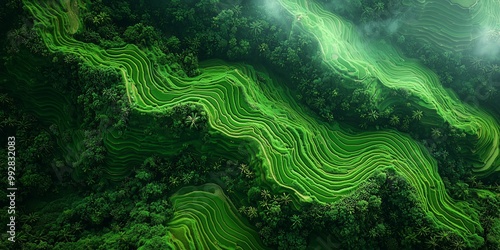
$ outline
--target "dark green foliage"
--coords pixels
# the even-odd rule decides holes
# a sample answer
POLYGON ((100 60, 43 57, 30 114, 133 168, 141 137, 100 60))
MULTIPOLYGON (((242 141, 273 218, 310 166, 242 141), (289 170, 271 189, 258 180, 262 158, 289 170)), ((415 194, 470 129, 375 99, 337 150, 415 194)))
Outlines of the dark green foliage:
POLYGON ((153 44, 157 39, 158 41, 158 35, 154 28, 151 26, 147 26, 142 23, 139 23, 128 27, 123 34, 123 39, 124 37, 125 42, 145 46, 149 46, 153 44))
POLYGON ((54 249, 65 249, 69 248, 84 249, 91 247, 95 249, 126 249, 130 248, 153 249, 160 247, 167 250, 166 241, 167 233, 166 224, 174 213, 168 200, 169 195, 179 188, 179 184, 173 183, 171 179, 180 179, 186 174, 192 174, 191 178, 182 185, 198 185, 206 182, 209 175, 216 173, 210 166, 224 160, 197 155, 189 150, 185 150, 171 159, 167 159, 154 156, 146 159, 143 165, 136 170, 132 175, 121 182, 107 185, 103 191, 84 190, 79 192, 71 188, 69 191, 83 196, 78 196, 67 194, 59 200, 49 202, 38 212, 33 212, 23 217, 22 231, 29 232, 30 236, 40 240, 27 240, 28 247, 33 248, 45 246, 54 249), (32 228, 37 228, 38 232, 28 231, 32 228))
POLYGON ((124 87, 121 83, 122 81, 121 77, 116 70, 104 67, 98 68, 88 66, 82 63, 78 65, 78 73, 77 77, 80 89, 75 92, 80 93, 77 97, 77 102, 84 111, 83 120, 84 124, 91 127, 97 127, 102 130, 104 130, 113 125, 118 127, 125 125, 129 111, 129 105, 125 95, 124 87))
MULTIPOLYGON (((55 180, 50 167, 52 159, 45 156, 53 153, 57 147, 54 143, 53 135, 38 126, 40 122, 31 114, 26 111, 17 98, 13 98, 13 93, 0 93, 0 101, 1 105, 0 114, 0 133, 2 136, 2 142, 7 146, 7 136, 16 136, 16 187, 24 191, 15 196, 20 201, 46 195, 53 187, 55 180)), ((7 173, 7 157, 4 157, 0 159, 1 165, 1 170, 7 173)), ((2 150, 3 155, 7 156, 7 149, 5 146, 2 150)), ((3 178, 1 183, 7 186, 7 178, 3 178)))
POLYGON ((441 83, 445 86, 453 89, 466 103, 487 105, 498 114, 500 110, 495 103, 500 93, 498 81, 500 73, 499 58, 478 56, 473 45, 467 50, 460 52, 452 51, 448 49, 440 48, 426 40, 415 37, 410 34, 402 34, 399 29, 401 20, 419 20, 414 10, 402 1, 392 0, 383 1, 379 0, 320 0, 326 9, 347 19, 357 25, 363 35, 368 39, 381 39, 390 38, 395 46, 396 44, 408 58, 416 58, 438 74, 441 83))
MULTIPOLYGON (((192 138, 202 138, 206 135, 208 128, 206 112, 198 105, 192 103, 188 103, 175 106, 170 110, 160 113, 154 114, 153 118, 144 118, 143 120, 149 122, 140 124, 143 124, 139 127, 144 127, 144 135, 151 135, 165 133, 169 133, 174 138, 181 138, 185 139, 192 138)), ((143 116, 137 112, 133 112, 131 117, 143 116)))
POLYGON ((348 196, 333 204, 322 204, 314 203, 302 206, 300 210, 296 210, 288 200, 288 194, 284 193, 280 195, 271 193, 268 189, 259 189, 261 194, 257 195, 257 187, 250 188, 248 193, 251 198, 248 206, 241 206, 240 212, 254 222, 265 244, 277 249, 307 249, 307 242, 313 242, 324 237, 345 249, 421 249, 428 248, 428 242, 435 243, 441 246, 449 246, 460 243, 472 245, 475 238, 465 239, 449 231, 445 231, 435 226, 432 219, 423 210, 414 190, 402 176, 396 173, 393 169, 389 168, 377 172, 361 187, 348 196), (439 236, 445 233, 445 237, 439 236))
MULTIPOLYGON (((386 98, 398 101, 379 109, 363 86, 330 71, 323 63, 314 40, 293 25, 294 17, 283 15, 283 20, 277 20, 262 9, 257 1, 103 1, 94 1, 83 14, 84 28, 75 35, 77 39, 98 44, 106 48, 132 43, 146 49, 157 48, 165 54, 151 60, 157 66, 167 66, 179 76, 199 76, 198 59, 215 58, 262 63, 280 75, 303 103, 327 122, 341 122, 365 129, 391 128, 406 132, 426 146, 439 163, 439 171, 452 197, 470 201, 478 211, 484 233, 465 238, 437 227, 421 207, 413 189, 404 178, 389 169, 378 171, 359 189, 334 204, 300 203, 292 192, 263 184, 259 163, 244 159, 225 159, 212 155, 199 153, 199 146, 213 135, 204 110, 194 103, 185 103, 163 113, 145 116, 129 105, 120 73, 108 67, 90 67, 73 54, 50 54, 32 27, 31 21, 25 21, 5 32, 3 56, 11 63, 17 58, 41 60, 39 80, 68 98, 71 107, 69 111, 82 135, 80 141, 72 142, 73 129, 62 130, 58 124, 42 121, 19 105, 24 97, 2 89, 0 120, 1 134, 15 134, 19 138, 20 167, 18 188, 22 189, 19 200, 28 204, 23 206, 17 246, 32 249, 170 249, 166 244, 167 224, 173 212, 167 198, 180 187, 215 182, 222 187, 231 200, 256 228, 265 244, 275 249, 309 249, 319 241, 331 241, 334 246, 344 249, 460 249, 471 248, 498 249, 500 236, 499 196, 485 195, 476 189, 487 189, 498 195, 496 179, 482 181, 474 179, 467 162, 471 161, 468 147, 475 139, 446 124, 426 124, 426 117, 436 115, 412 105, 413 97, 404 90, 395 90, 386 98), (166 134, 185 143, 176 156, 150 155, 124 179, 115 183, 103 178, 108 155, 104 137, 109 132, 125 133, 133 127, 149 137, 166 134), (70 142, 75 143, 74 150, 65 151, 70 142)), ((466 101, 490 104, 495 109, 493 101, 498 94, 493 83, 499 79, 495 62, 485 63, 463 55, 437 52, 429 46, 405 37, 394 36, 394 42, 400 44, 407 55, 420 59, 439 74, 443 83, 455 89, 466 101), (469 64, 476 68, 470 76, 460 72, 469 64), (475 96, 476 85, 486 98, 475 96)), ((367 37, 377 37, 386 31, 368 25, 399 15, 400 1, 323 1, 326 6, 357 24, 371 27, 367 37)), ((10 1, 0 12, 0 20, 8 19, 7 9, 19 9, 19 2, 10 1)), ((257 76, 260 83, 265 84, 265 78, 257 76)))
POLYGON ((14 55, 20 52, 24 48, 28 49, 32 54, 38 54, 47 55, 48 53, 47 49, 43 43, 41 37, 39 37, 35 30, 31 25, 24 24, 21 26, 13 29, 7 32, 7 37, 8 39, 3 42, 5 46, 8 57, 14 55))
MULTIPOLYGON (((373 29, 369 35, 385 35, 384 32, 386 29, 373 24, 398 18, 400 15, 408 10, 403 6, 402 1, 396 0, 342 0, 338 1, 330 0, 320 0, 320 2, 324 3, 325 8, 335 13, 337 13, 357 24, 369 25, 368 29, 373 29)), ((385 26, 389 26, 389 21, 383 25, 385 26)))
MULTIPOLYGON (((409 57, 419 58, 423 63, 437 73, 442 84, 447 87, 451 88, 460 96, 462 100, 471 104, 481 104, 486 105, 498 113, 499 111, 495 102, 500 94, 498 87, 498 77, 500 70, 498 66, 499 60, 484 60, 475 56, 473 51, 466 51, 462 53, 453 53, 432 47, 430 44, 426 44, 415 39, 405 39, 399 41, 400 46, 405 54, 409 57)), ((396 40, 399 37, 392 37, 396 40)))
POLYGON ((21 1, 13 0, 5 0, 1 2, 2 6, 2 7, 0 11, 0 22, 4 25, 1 25, 0 30, 0 34, 2 34, 2 37, 5 37, 4 34, 15 25, 20 17, 18 13, 22 11, 22 3, 21 1))

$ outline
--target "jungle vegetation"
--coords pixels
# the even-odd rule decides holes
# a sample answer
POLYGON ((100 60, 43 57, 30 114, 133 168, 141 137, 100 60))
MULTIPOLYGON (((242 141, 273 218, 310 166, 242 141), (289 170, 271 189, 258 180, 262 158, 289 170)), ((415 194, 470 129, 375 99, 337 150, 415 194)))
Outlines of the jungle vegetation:
MULTIPOLYGON (((482 55, 471 46, 470 34, 450 34, 446 39, 411 31, 427 26, 441 30, 452 30, 452 25, 438 20, 460 18, 463 9, 442 0, 425 6, 392 0, 329 1, 277 0, 228 1, 224 0, 154 1, 100 0, 20 1, 10 0, 0 12, 2 40, 0 80, 0 130, 3 140, 12 135, 17 137, 17 201, 16 242, 2 241, 1 248, 14 249, 500 249, 499 120, 498 96, 500 76, 500 54, 482 55), (434 8, 435 12, 451 6, 458 8, 435 19, 419 14, 434 8), (400 21, 425 19, 424 24, 400 21)), ((468 8, 479 17, 486 8, 500 8, 485 0, 478 6, 468 8)), ((7 159, 3 156, 0 167, 6 173, 7 159)), ((498 42, 497 29, 487 38, 498 42)), ((1 221, 8 221, 8 214, 1 213, 1 221)), ((2 209, 6 211, 6 199, 2 199, 2 209)), ((0 181, 6 187, 6 177, 0 181)), ((472 18, 471 23, 483 22, 472 18)))

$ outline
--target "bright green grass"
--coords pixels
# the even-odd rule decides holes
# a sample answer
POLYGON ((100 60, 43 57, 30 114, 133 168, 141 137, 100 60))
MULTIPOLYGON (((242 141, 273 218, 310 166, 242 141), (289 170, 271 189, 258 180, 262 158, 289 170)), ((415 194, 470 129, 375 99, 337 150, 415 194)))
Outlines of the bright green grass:
POLYGON ((168 225, 170 243, 178 249, 266 249, 260 240, 258 234, 249 227, 247 222, 241 220, 237 211, 230 201, 225 195, 219 186, 215 184, 206 184, 199 187, 184 187, 171 197, 175 212, 172 220, 168 225))
MULTIPOLYGON (((303 202, 315 199, 321 202, 333 202, 348 194, 366 180, 375 170, 389 166, 396 168, 416 189, 424 210, 433 214, 437 223, 461 234, 475 233, 482 230, 478 222, 468 216, 459 204, 450 199, 437 172, 436 162, 423 147, 407 136, 390 130, 354 134, 338 125, 333 126, 320 122, 311 116, 295 102, 288 91, 264 73, 265 83, 258 83, 255 68, 244 64, 231 64, 213 60, 201 64, 202 74, 194 78, 178 78, 170 74, 168 67, 153 67, 153 62, 147 56, 155 57, 154 53, 141 50, 133 45, 105 50, 93 44, 86 44, 75 40, 64 31, 64 18, 58 6, 25 1, 25 5, 35 17, 43 39, 50 50, 79 55, 86 63, 96 66, 102 65, 117 68, 122 72, 130 100, 142 112, 158 112, 180 103, 195 102, 203 106, 208 115, 210 128, 230 138, 241 139, 252 142, 258 149, 257 159, 261 161, 266 181, 294 191, 303 202)), ((361 58, 352 65, 353 70, 367 63, 361 58)), ((109 150, 119 150, 118 142, 109 150)), ((419 68, 415 62, 409 72, 419 68)), ((330 16, 325 16, 325 22, 329 21, 330 16)), ((135 142, 122 142, 130 144, 135 142)))
POLYGON ((486 176, 496 171, 500 171, 500 127, 498 121, 489 113, 477 107, 473 107, 460 101, 455 94, 441 86, 436 74, 416 61, 404 57, 394 48, 383 41, 377 42, 373 41, 368 43, 363 40, 355 26, 340 17, 325 10, 313 1, 297 0, 279 0, 282 6, 286 8, 291 14, 297 17, 297 25, 313 35, 319 43, 326 64, 336 71, 354 79, 363 81, 367 83, 367 88, 375 94, 380 94, 375 88, 372 78, 376 78, 384 85, 391 89, 404 89, 421 99, 419 105, 427 109, 435 110, 442 118, 453 126, 463 130, 478 137, 476 152, 483 164, 477 164, 474 169, 477 175, 486 176))

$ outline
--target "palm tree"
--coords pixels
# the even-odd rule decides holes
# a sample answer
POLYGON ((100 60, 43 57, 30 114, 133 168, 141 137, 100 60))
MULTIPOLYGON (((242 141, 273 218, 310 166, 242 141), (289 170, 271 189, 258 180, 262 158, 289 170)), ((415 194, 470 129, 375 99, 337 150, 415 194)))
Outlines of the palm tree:
POLYGON ((247 213, 247 214, 250 219, 258 217, 257 216, 257 212, 258 212, 257 208, 250 206, 249 208, 248 206, 247 213))
POLYGON ((377 11, 381 11, 383 10, 385 6, 384 7, 384 3, 380 2, 377 2, 375 5, 375 10, 377 11))
POLYGON ((7 94, 3 93, 1 94, 0 95, 0 103, 5 104, 11 104, 12 102, 12 100, 7 94))
POLYGON ((448 231, 442 230, 441 232, 440 230, 439 237, 441 239, 447 241, 450 239, 450 233, 448 231))
POLYGON ((479 69, 483 67, 483 59, 481 59, 483 58, 473 57, 472 62, 472 66, 477 69, 479 69))
POLYGON ((291 217, 292 227, 294 229, 301 228, 302 226, 302 220, 299 215, 294 215, 291 217))
POLYGON ((197 125, 197 122, 199 119, 200 118, 197 113, 193 113, 190 115, 188 115, 187 119, 186 117, 186 122, 189 126, 191 128, 195 127, 196 129, 197 125))
POLYGON ((35 242, 39 243, 48 241, 48 237, 43 231, 39 230, 37 230, 36 233, 32 234, 30 234, 30 238, 34 240, 34 242, 35 242))
POLYGON ((249 171, 245 173, 245 177, 249 179, 255 178, 254 177, 254 173, 251 171, 249 171))
POLYGON ((263 27, 262 22, 258 21, 255 21, 251 23, 250 26, 251 31, 254 36, 257 36, 261 34, 263 30, 263 27))
POLYGON ((214 163, 212 167, 213 170, 219 170, 221 168, 222 164, 222 162, 220 161, 218 161, 214 163))
POLYGON ((367 116, 370 121, 374 121, 378 119, 379 117, 379 115, 377 111, 375 110, 371 110, 367 115, 367 116))
POLYGON ((4 125, 10 127, 15 127, 18 123, 19 122, 15 119, 9 116, 10 117, 6 118, 2 123, 1 121, 2 125, 4 125))
POLYGON ((89 177, 86 181, 86 183, 88 186, 92 186, 96 184, 96 180, 95 177, 91 177, 93 176, 89 177))
POLYGON ((193 176, 193 172, 188 172, 190 173, 185 172, 187 173, 183 173, 181 179, 184 184, 187 184, 192 180, 193 176))
POLYGON ((283 204, 287 205, 291 202, 291 198, 290 198, 289 194, 283 193, 281 197, 280 196, 280 200, 283 204))
POLYGON ((23 116, 21 120, 18 121, 18 125, 20 129, 27 129, 31 126, 31 122, 32 122, 27 116, 23 116))
POLYGON ((390 124, 394 126, 399 124, 400 120, 398 116, 396 115, 392 115, 394 116, 391 116, 390 120, 390 124))
POLYGON ((245 173, 249 171, 248 165, 241 163, 239 168, 241 173, 245 173))
POLYGON ((419 110, 414 110, 416 111, 413 111, 412 119, 413 117, 413 119, 418 121, 422 119, 423 115, 423 111, 419 110))
POLYGON ((73 235, 71 233, 68 227, 64 227, 59 231, 59 235, 60 239, 65 241, 66 242, 70 242, 68 241, 72 240, 73 235))
POLYGON ((26 40, 26 38, 22 35, 24 35, 23 28, 18 28, 20 29, 16 29, 9 33, 8 36, 10 36, 16 45, 18 45, 22 43, 22 42, 26 40))
POLYGON ((75 222, 77 223, 73 224, 73 230, 75 233, 79 232, 83 230, 83 228, 80 222, 75 222))
POLYGON ((175 187, 176 186, 180 183, 179 182, 178 177, 174 177, 170 176, 169 181, 171 185, 175 187))
POLYGON ((254 173, 250 170, 248 165, 242 163, 239 168, 241 173, 245 175, 245 177, 249 178, 253 178, 254 173))
POLYGON ((374 12, 373 8, 369 7, 367 7, 363 8, 363 10, 362 15, 364 16, 368 16, 368 17, 372 16, 373 12, 374 12))
POLYGON ((471 182, 471 185, 475 187, 477 184, 477 177, 474 175, 473 175, 469 177, 468 176, 467 180, 470 184, 471 182))
POLYGON ((271 198, 271 195, 269 191, 265 189, 261 191, 261 195, 264 199, 268 199, 271 198))
POLYGON ((404 231, 407 232, 404 235, 404 241, 411 245, 418 243, 419 241, 417 234, 413 231, 409 229, 404 231))
POLYGON ((109 16, 110 15, 105 12, 101 12, 96 16, 94 16, 92 20, 93 24, 99 25, 107 22, 111 20, 109 16))
POLYGON ((241 206, 238 210, 238 212, 242 214, 246 214, 247 212, 247 208, 245 206, 241 206))
POLYGON ((326 119, 330 122, 333 122, 334 121, 334 117, 332 113, 330 112, 329 111, 326 115, 326 119))
POLYGON ((261 201, 259 201, 259 205, 263 208, 268 209, 270 208, 270 205, 268 201, 266 200, 268 199, 261 201))
POLYGON ((428 240, 427 239, 426 243, 430 248, 435 249, 438 247, 439 243, 437 237, 433 236, 428 240))
POLYGON ((431 134, 433 138, 437 138, 441 137, 441 131, 437 128, 432 128, 431 130, 431 134))
POLYGON ((493 64, 489 66, 490 71, 497 73, 495 72, 500 72, 500 66, 497 64, 493 64))
POLYGON ((454 249, 461 250, 466 248, 466 245, 464 241, 461 237, 457 236, 458 237, 453 237, 453 244, 452 242, 454 249))
POLYGON ((15 237, 16 242, 22 246, 24 243, 29 242, 30 239, 28 238, 27 234, 23 233, 19 233, 19 235, 16 235, 16 239, 15 237))
POLYGON ((429 227, 423 226, 419 228, 418 231, 418 235, 425 235, 429 234, 430 230, 429 227))
POLYGON ((40 217, 38 213, 34 212, 30 213, 26 215, 23 215, 21 218, 23 219, 21 220, 25 222, 23 223, 34 223, 39 220, 40 217))
POLYGON ((447 150, 443 150, 441 153, 441 156, 445 159, 449 156, 449 152, 447 150))
POLYGON ((259 52, 263 53, 264 52, 268 51, 269 48, 267 44, 265 43, 261 43, 258 48, 259 52))
POLYGON ((239 15, 242 13, 242 6, 240 5, 235 5, 233 8, 233 12, 236 13, 234 14, 238 16, 239 15))

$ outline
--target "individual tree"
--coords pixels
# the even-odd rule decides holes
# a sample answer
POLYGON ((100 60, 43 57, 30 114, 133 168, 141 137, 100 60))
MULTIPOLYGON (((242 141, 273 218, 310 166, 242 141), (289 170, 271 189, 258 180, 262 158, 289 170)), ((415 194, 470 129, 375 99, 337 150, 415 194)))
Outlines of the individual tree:
POLYGON ((374 121, 378 119, 379 117, 379 113, 375 110, 371 110, 366 116, 368 119, 369 120, 373 122, 374 121))
POLYGON ((369 18, 373 15, 374 9, 370 7, 366 6, 363 9, 363 10, 362 14, 365 19, 368 18, 369 18))
POLYGON ((13 117, 10 116, 8 117, 4 120, 1 123, 0 121, 0 126, 13 127, 14 127, 18 124, 18 120, 13 117))
POLYGON ((290 195, 286 193, 283 193, 280 198, 281 199, 279 199, 282 204, 287 205, 288 205, 291 201, 290 195))
POLYGON ((262 198, 266 199, 266 200, 272 197, 271 196, 271 195, 269 191, 270 190, 264 189, 262 191, 261 189, 261 194, 262 198))
POLYGON ((197 123, 200 118, 197 113, 191 113, 191 115, 188 115, 185 121, 188 126, 189 124, 189 128, 197 128, 197 123))
POLYGON ((250 169, 248 165, 242 163, 241 165, 240 163, 239 170, 240 168, 240 173, 244 175, 247 178, 253 178, 254 174, 250 169))
POLYGON ((12 104, 13 101, 11 97, 10 97, 5 93, 1 93, 0 96, 0 104, 7 105, 7 106, 11 104, 12 104))
POLYGON ((418 121, 422 119, 423 115, 423 111, 419 110, 414 110, 412 114, 412 119, 413 119, 418 121))
POLYGON ((399 117, 396 115, 392 115, 390 119, 390 124, 394 126, 398 125, 400 121, 399 117))
POLYGON ((247 208, 247 214, 250 219, 256 218, 258 214, 258 212, 257 208, 256 208, 252 206, 251 206, 247 208))
POLYGON ((258 47, 259 52, 262 53, 267 52, 269 51, 269 47, 268 44, 264 43, 261 43, 258 47))
POLYGON ((250 27, 251 33, 255 36, 257 36, 261 34, 263 30, 263 25, 261 21, 259 20, 260 21, 255 21, 251 23, 250 22, 250 27))
POLYGON ((104 12, 100 12, 100 13, 96 15, 92 18, 92 22, 94 25, 98 25, 98 26, 102 25, 111 21, 111 19, 108 13, 104 12))
POLYGON ((32 213, 25 214, 21 216, 21 221, 24 223, 33 224, 31 223, 36 223, 40 218, 40 217, 39 213, 35 212, 30 212, 32 213))
POLYGON ((436 128, 432 128, 431 131, 431 133, 432 137, 436 139, 437 138, 441 137, 442 133, 441 133, 440 129, 436 128))
POLYGON ((384 3, 382 2, 379 2, 375 3, 375 8, 373 8, 377 11, 383 11, 385 6, 384 7, 384 3))
POLYGON ((292 223, 292 228, 294 229, 298 229, 302 227, 302 218, 299 216, 294 214, 290 219, 292 223))
POLYGON ((426 245, 431 249, 437 249, 439 245, 439 241, 437 237, 436 236, 432 236, 426 241, 426 245))
POLYGON ((154 44, 159 38, 158 32, 156 31, 154 27, 147 25, 142 24, 144 23, 138 23, 134 25, 127 27, 127 28, 123 34, 123 37, 126 42, 132 43, 143 46, 150 46, 154 44))

